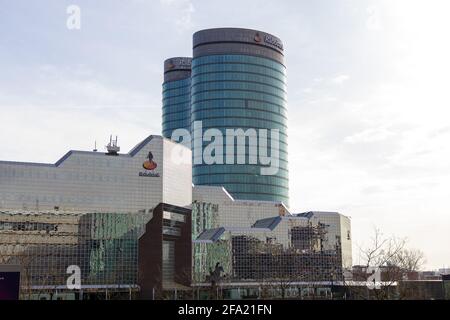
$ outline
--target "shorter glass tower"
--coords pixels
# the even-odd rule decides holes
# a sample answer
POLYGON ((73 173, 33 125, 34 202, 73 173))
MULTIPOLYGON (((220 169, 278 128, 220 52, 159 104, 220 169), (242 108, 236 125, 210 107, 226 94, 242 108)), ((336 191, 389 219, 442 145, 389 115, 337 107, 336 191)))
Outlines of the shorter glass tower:
POLYGON ((192 59, 185 57, 176 57, 165 60, 164 65, 163 102, 162 121, 162 135, 165 137, 170 139, 172 136, 172 132, 177 129, 187 129, 190 133, 191 121, 190 92, 191 80, 191 65, 192 59))

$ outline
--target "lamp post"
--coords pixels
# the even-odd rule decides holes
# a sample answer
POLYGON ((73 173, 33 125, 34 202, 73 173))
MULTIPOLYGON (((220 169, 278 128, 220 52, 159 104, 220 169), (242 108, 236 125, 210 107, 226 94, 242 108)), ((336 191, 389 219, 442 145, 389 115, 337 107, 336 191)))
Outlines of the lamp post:
POLYGON ((335 274, 334 269, 331 273, 331 300, 333 300, 333 296, 334 280, 335 274))

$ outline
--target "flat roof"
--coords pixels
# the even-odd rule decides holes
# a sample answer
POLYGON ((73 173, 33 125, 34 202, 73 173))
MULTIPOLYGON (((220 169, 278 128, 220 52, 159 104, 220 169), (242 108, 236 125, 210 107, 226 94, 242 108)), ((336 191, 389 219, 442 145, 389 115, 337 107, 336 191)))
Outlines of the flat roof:
MULTIPOLYGON (((75 154, 83 154, 100 157, 112 157, 105 152, 85 151, 74 150, 70 150, 56 162, 54 164, 48 163, 27 162, 7 161, 0 160, 0 164, 13 165, 37 166, 42 167, 58 167, 72 155, 75 154)), ((159 135, 150 135, 139 143, 134 147, 126 154, 118 154, 114 157, 133 157, 144 147, 152 140, 155 138, 160 138, 164 140, 173 141, 163 137, 159 135)))

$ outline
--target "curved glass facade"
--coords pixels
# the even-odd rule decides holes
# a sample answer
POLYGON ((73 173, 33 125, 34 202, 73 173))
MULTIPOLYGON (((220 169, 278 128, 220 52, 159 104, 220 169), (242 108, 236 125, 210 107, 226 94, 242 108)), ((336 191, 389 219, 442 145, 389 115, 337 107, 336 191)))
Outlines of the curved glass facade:
POLYGON ((162 123, 162 135, 167 138, 171 138, 173 130, 182 128, 188 130, 190 133, 191 114, 190 95, 191 80, 190 77, 185 79, 172 81, 163 84, 163 100, 162 123))
POLYGON ((163 107, 162 112, 162 135, 167 138, 171 139, 173 131, 177 129, 185 129, 190 133, 191 113, 190 94, 191 80, 191 65, 192 59, 184 57, 177 57, 168 59, 164 63, 164 69, 163 98, 162 103, 163 107))
MULTIPOLYGON (((191 87, 191 125, 197 121, 201 121, 203 133, 210 128, 219 129, 225 138, 225 129, 279 129, 279 171, 273 175, 260 175, 260 168, 264 167, 259 158, 257 164, 248 164, 249 154, 248 142, 245 150, 246 164, 194 164, 193 171, 193 184, 198 185, 208 185, 223 186, 235 199, 279 201, 289 205, 288 186, 287 114, 286 101, 286 69, 283 64, 275 60, 254 55, 234 54, 220 54, 204 55, 194 58, 192 62, 191 87)), ((209 145, 207 141, 203 146, 209 145)))

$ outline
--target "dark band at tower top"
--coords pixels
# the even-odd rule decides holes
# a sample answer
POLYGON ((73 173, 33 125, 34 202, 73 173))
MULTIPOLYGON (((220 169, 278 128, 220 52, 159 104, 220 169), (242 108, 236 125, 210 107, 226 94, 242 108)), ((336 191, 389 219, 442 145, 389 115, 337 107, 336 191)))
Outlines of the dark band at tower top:
POLYGON ((284 65, 284 47, 282 41, 277 37, 271 34, 257 30, 236 28, 217 28, 213 29, 207 29, 196 32, 193 36, 193 58, 207 55, 218 54, 241 54, 257 56, 272 59, 284 65))

